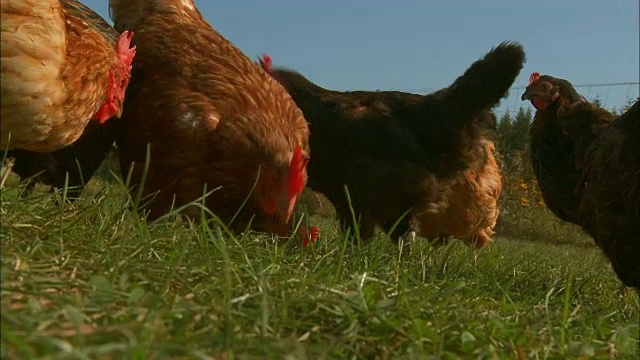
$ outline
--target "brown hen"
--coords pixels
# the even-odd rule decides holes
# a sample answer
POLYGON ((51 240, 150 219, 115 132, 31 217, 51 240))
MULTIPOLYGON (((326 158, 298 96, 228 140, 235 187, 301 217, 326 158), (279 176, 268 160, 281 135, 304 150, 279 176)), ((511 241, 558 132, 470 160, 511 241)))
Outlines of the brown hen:
POLYGON ((1 86, 1 150, 18 149, 41 152, 48 152, 60 149, 71 144, 78 139, 91 119, 102 123, 112 117, 120 115, 136 48, 128 48, 133 33, 125 31, 121 36, 97 14, 76 0, 1 0, 1 55, 2 59, 1 86))
MULTIPOLYGON (((290 220, 295 203, 307 181, 306 164, 309 159, 309 130, 304 116, 282 86, 272 79, 230 42, 211 27, 191 0, 110 0, 110 8, 116 29, 131 29, 136 32, 137 56, 123 114, 123 132, 118 140, 122 174, 131 173, 132 186, 143 188, 141 194, 151 200, 144 206, 151 221, 201 198, 205 191, 212 193, 205 200, 206 207, 235 231, 243 231, 250 223, 253 229, 286 236, 291 232, 290 220)), ((188 206, 183 213, 192 218, 198 218, 202 211, 195 206, 188 206)))

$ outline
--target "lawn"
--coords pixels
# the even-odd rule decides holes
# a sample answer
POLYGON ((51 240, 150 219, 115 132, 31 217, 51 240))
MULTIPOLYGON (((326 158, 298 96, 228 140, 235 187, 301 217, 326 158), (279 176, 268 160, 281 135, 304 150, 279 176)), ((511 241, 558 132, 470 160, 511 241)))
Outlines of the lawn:
MULTIPOLYGON (((56 206, 56 195, 37 190, 28 197, 19 198, 23 186, 11 180, 2 191, 1 220, 2 264, 1 317, 2 358, 13 359, 448 359, 628 359, 637 357, 639 322, 638 299, 634 292, 622 289, 610 266, 595 246, 574 227, 563 227, 565 242, 527 236, 521 239, 506 228, 487 249, 476 251, 457 241, 439 249, 421 241, 404 253, 383 236, 363 246, 353 246, 340 236, 333 219, 312 218, 321 227, 321 239, 311 248, 296 248, 256 234, 234 237, 213 226, 186 224, 174 219, 148 225, 131 211, 122 187, 93 180, 85 196, 72 205, 56 206)), ((548 214, 541 221, 553 221, 548 214)))

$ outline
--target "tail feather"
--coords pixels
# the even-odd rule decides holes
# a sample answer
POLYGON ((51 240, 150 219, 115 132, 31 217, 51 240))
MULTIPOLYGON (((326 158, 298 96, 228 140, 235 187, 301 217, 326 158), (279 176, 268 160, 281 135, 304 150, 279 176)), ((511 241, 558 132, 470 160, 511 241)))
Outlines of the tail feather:
POLYGON ((507 96, 509 89, 519 74, 526 60, 525 52, 520 44, 513 42, 503 42, 493 49, 482 58, 476 61, 466 70, 464 74, 457 78, 452 85, 434 94, 449 104, 459 104, 466 114, 470 116, 476 114, 481 110, 494 108, 503 97, 507 96))
POLYGON ((491 122, 490 109, 497 105, 502 98, 506 96, 509 89, 520 72, 525 62, 525 52, 520 44, 512 42, 503 42, 480 59, 476 61, 448 87, 431 94, 426 95, 418 106, 418 110, 421 115, 411 120, 408 126, 414 129, 427 153, 436 157, 431 163, 434 171, 444 174, 466 169, 478 155, 478 141, 495 127, 495 121, 491 122))

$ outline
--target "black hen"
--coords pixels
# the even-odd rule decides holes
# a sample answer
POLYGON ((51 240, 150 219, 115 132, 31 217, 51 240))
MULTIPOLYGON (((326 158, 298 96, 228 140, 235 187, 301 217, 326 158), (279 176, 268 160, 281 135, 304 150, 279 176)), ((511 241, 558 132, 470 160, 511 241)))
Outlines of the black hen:
POLYGON ((640 137, 640 106, 637 101, 626 113, 618 117, 608 111, 590 103, 578 95, 569 82, 549 76, 544 76, 534 73, 530 79, 530 84, 522 96, 523 100, 530 100, 538 110, 531 131, 532 159, 537 178, 547 206, 560 218, 578 225, 592 237, 610 261, 616 274, 625 285, 636 288, 640 295, 640 262, 636 261, 640 250, 640 147, 638 141, 640 137))
MULTIPOLYGON (((638 258, 640 251, 640 102, 636 102, 629 110, 619 117, 609 126, 603 129, 592 144, 586 149, 584 157, 585 173, 585 182, 582 199, 578 213, 578 223, 595 241, 610 261, 616 274, 626 286, 633 287, 640 293, 640 262, 638 258)), ((591 116, 582 117, 584 122, 592 124, 597 127, 598 119, 598 111, 593 111, 591 116)), ((579 113, 584 109, 577 109, 579 113)))
POLYGON ((89 122, 80 138, 70 145, 54 152, 44 153, 22 150, 12 150, 7 153, 7 157, 14 158, 15 162, 12 171, 19 175, 22 180, 34 178, 29 184, 27 190, 31 189, 37 180, 56 189, 62 189, 65 185, 65 179, 68 173, 68 187, 67 198, 73 200, 80 195, 85 185, 106 158, 113 145, 120 123, 119 119, 113 118, 102 125, 95 122, 89 122))
MULTIPOLYGON (((562 114, 563 108, 571 106, 585 100, 568 81, 550 76, 533 73, 530 78, 530 83, 521 98, 523 100, 530 100, 537 109, 530 131, 530 153, 532 166, 546 206, 561 220, 577 224, 577 211, 580 201, 579 185, 583 176, 583 171, 576 166, 576 157, 574 151, 574 141, 564 132, 562 120, 562 114)), ((602 123, 610 123, 614 117, 610 112, 608 117, 601 118, 602 123)))
MULTIPOLYGON (((424 96, 392 91, 375 92, 365 91, 341 92, 323 89, 295 71, 271 67, 270 59, 261 60, 263 67, 286 88, 309 122, 312 157, 308 167, 309 179, 308 185, 314 190, 326 195, 335 206, 343 226, 351 225, 353 215, 360 220, 360 235, 364 240, 372 235, 375 225, 381 226, 388 232, 402 215, 408 212, 417 204, 430 204, 434 211, 445 207, 452 180, 464 171, 486 161, 486 146, 479 144, 489 129, 494 126, 485 112, 498 104, 506 94, 525 62, 525 54, 520 44, 505 42, 493 49, 481 59, 476 61, 449 87, 424 96), (349 189, 350 200, 345 195, 345 185, 349 189), (355 212, 351 213, 349 201, 355 212)), ((398 224, 397 235, 409 231, 409 216, 398 224)))

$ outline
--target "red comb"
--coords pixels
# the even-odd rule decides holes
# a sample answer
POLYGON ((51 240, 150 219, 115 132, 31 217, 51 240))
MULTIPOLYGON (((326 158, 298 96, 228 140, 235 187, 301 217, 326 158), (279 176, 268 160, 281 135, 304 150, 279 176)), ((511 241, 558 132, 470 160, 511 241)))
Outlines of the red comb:
POLYGON ((262 54, 263 55, 258 57, 258 61, 261 66, 266 72, 271 73, 272 71, 272 61, 269 55, 264 53, 262 54))
POLYGON ((533 72, 530 76, 529 81, 529 85, 536 81, 540 78, 540 74, 537 72, 533 72))
POLYGON ((305 185, 304 171, 309 160, 302 152, 302 148, 299 146, 297 146, 294 151, 290 162, 289 169, 289 177, 288 181, 289 187, 289 194, 295 196, 299 195, 302 191, 305 185))
POLYGON ((134 33, 131 31, 124 31, 119 37, 117 41, 116 48, 116 52, 119 59, 126 65, 130 67, 135 56, 136 52, 136 47, 134 46, 130 48, 130 44, 134 33))

